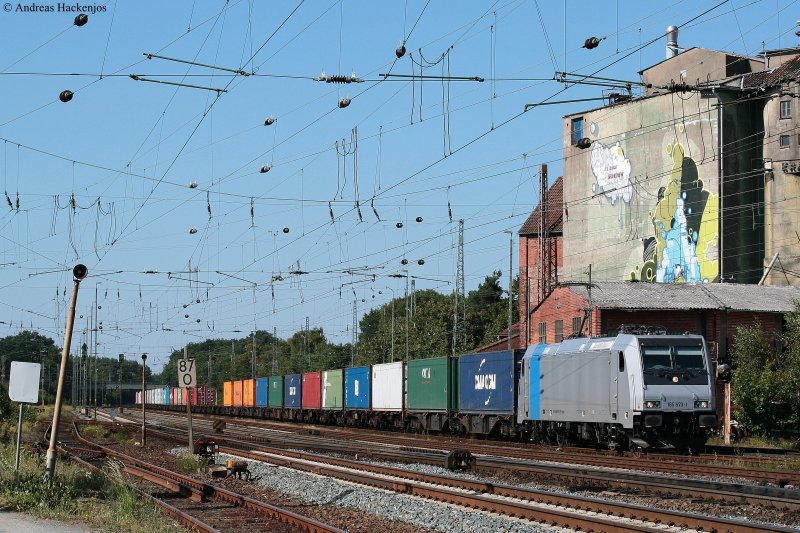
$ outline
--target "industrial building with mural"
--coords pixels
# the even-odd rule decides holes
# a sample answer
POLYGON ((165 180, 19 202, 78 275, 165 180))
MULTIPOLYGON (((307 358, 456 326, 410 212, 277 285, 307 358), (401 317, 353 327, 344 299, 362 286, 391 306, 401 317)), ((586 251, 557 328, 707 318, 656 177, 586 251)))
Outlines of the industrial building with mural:
MULTIPOLYGON (((588 80, 605 87, 605 105, 563 117, 563 176, 548 181, 546 165, 540 165, 540 202, 519 230, 520 318, 510 331, 512 346, 525 347, 539 343, 557 343, 569 337, 615 335, 626 325, 703 335, 716 362, 729 362, 731 345, 737 326, 758 326, 772 339, 785 328, 784 317, 800 299, 800 108, 800 48, 766 50, 751 58, 698 47, 680 48, 677 28, 669 27, 666 60, 639 71, 640 83, 604 79, 588 80)), ((729 400, 717 405, 727 429, 731 414, 722 412, 729 400)), ((505 347, 509 340, 503 337, 485 351, 505 347)))

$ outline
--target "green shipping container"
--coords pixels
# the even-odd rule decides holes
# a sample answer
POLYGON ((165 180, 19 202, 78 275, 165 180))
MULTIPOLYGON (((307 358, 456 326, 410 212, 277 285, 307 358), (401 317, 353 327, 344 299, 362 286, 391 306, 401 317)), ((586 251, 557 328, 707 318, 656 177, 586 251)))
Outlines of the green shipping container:
POLYGON ((407 363, 406 377, 407 393, 406 406, 407 410, 417 412, 440 411, 448 411, 456 408, 457 402, 457 369, 458 359, 449 357, 437 357, 433 358, 412 360, 407 363))
POLYGON ((269 377, 269 382, 268 405, 271 407, 282 407, 284 394, 284 380, 282 376, 269 377))
POLYGON ((324 371, 322 374, 322 403, 323 409, 342 409, 344 396, 343 389, 343 369, 324 371))

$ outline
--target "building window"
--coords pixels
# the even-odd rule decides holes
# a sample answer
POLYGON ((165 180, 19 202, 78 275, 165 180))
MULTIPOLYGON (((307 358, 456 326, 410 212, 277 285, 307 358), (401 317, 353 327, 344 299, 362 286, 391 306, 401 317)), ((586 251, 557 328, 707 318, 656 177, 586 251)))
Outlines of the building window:
POLYGON ((791 100, 780 101, 780 119, 791 118, 791 100))
POLYGON ((546 344, 546 331, 547 327, 546 326, 546 322, 540 322, 539 325, 539 343, 542 344, 546 344))
POLYGON ((788 135, 780 135, 779 140, 779 144, 780 148, 788 148, 790 145, 790 136, 788 135))
POLYGON ((572 119, 571 124, 571 133, 572 145, 576 145, 580 139, 584 138, 583 131, 584 120, 583 117, 572 119))
POLYGON ((573 317, 572 320, 572 330, 571 332, 573 336, 579 335, 581 332, 582 321, 583 321, 582 317, 573 317))
POLYGON ((554 343, 558 343, 562 342, 564 337, 563 333, 564 325, 563 320, 555 320, 555 334, 554 343))

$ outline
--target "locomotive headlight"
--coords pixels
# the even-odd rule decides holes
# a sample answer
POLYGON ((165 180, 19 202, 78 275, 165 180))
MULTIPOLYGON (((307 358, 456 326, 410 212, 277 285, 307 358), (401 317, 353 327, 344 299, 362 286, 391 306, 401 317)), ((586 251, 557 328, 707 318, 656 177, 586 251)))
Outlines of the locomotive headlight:
POLYGON ((660 401, 654 401, 650 400, 645 402, 645 407, 649 409, 658 408, 660 407, 660 401))
POLYGON ((696 400, 694 403, 694 407, 698 409, 704 409, 708 408, 708 401, 706 400, 696 400))

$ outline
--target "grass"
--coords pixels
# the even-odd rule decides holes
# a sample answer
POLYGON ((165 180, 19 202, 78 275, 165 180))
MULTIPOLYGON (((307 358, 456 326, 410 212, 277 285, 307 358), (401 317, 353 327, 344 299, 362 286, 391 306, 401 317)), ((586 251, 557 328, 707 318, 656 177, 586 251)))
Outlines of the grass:
MULTIPOLYGON (((45 455, 43 451, 32 451, 25 447, 21 450, 20 471, 14 472, 15 450, 13 440, 16 430, 16 416, 13 421, 7 420, 0 421, 0 434, 4 440, 0 444, 0 508, 27 513, 43 518, 71 522, 80 522, 103 531, 140 533, 173 533, 185 530, 151 503, 123 484, 115 482, 123 479, 120 467, 111 463, 102 474, 94 474, 73 463, 59 460, 56 466, 56 475, 52 482, 44 477, 45 455)), ((53 411, 40 411, 32 414, 31 419, 24 424, 23 440, 35 441, 34 435, 41 436, 53 411)))
MULTIPOLYGON (((798 450, 798 442, 793 440, 769 438, 762 436, 748 436, 736 441, 732 441, 729 446, 733 447, 750 448, 768 448, 788 450, 798 450)), ((724 439, 720 436, 714 436, 707 441, 709 445, 724 446, 724 439)))
POLYGON ((201 469, 209 464, 209 460, 198 455, 185 452, 176 456, 176 465, 178 468, 195 471, 201 469))
POLYGON ((136 441, 129 428, 122 426, 113 426, 94 424, 86 424, 79 427, 80 432, 84 437, 92 439, 100 439, 111 440, 123 445, 134 445, 136 441))

